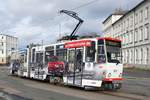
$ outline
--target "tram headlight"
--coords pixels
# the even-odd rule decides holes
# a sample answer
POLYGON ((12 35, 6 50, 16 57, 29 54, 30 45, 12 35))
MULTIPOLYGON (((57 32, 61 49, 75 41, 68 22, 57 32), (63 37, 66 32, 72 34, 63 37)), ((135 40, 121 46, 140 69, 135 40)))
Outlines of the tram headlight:
POLYGON ((111 77, 111 73, 110 74, 109 72, 108 77, 111 77))

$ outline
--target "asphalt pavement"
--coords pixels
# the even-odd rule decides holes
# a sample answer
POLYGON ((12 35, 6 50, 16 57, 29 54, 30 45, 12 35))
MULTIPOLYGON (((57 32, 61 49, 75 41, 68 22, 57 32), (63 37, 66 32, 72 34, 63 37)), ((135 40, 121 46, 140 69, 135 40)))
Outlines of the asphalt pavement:
POLYGON ((0 67, 0 100, 111 100, 150 100, 150 81, 149 74, 150 73, 146 72, 145 76, 142 76, 144 72, 143 71, 139 72, 136 76, 136 72, 129 71, 129 70, 124 72, 124 75, 125 79, 123 83, 123 87, 118 91, 114 92, 110 91, 86 91, 82 89, 78 88, 63 86, 59 86, 50 84, 46 82, 43 82, 35 80, 26 79, 14 76, 12 76, 8 75, 8 73, 6 67, 2 66, 4 67, 0 67), (137 76, 138 74, 138 78, 137 76))

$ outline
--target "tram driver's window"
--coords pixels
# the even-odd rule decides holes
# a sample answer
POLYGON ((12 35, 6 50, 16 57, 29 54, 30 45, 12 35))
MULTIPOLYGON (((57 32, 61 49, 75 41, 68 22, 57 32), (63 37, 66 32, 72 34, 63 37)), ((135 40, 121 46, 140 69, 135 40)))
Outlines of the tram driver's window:
POLYGON ((92 46, 88 47, 86 47, 86 61, 89 62, 94 62, 95 60, 95 51, 96 53, 95 46, 95 42, 92 42, 92 46))

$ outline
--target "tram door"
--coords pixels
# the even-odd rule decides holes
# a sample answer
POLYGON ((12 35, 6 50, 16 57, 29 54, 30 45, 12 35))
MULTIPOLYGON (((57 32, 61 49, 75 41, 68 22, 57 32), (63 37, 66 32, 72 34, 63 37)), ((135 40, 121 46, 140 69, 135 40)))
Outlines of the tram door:
POLYGON ((81 85, 82 79, 82 74, 81 76, 82 72, 82 68, 83 56, 83 49, 79 48, 81 49, 77 48, 76 48, 69 50, 68 55, 68 74, 67 75, 68 79, 68 83, 70 84, 77 85, 81 85))

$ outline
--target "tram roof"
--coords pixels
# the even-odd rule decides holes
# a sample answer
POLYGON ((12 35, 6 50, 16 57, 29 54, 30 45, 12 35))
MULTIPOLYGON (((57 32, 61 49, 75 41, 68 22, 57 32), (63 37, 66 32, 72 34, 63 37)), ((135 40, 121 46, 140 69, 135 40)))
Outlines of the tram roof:
POLYGON ((122 42, 120 41, 122 40, 110 37, 101 37, 96 39, 101 40, 106 40, 118 42, 122 42))

